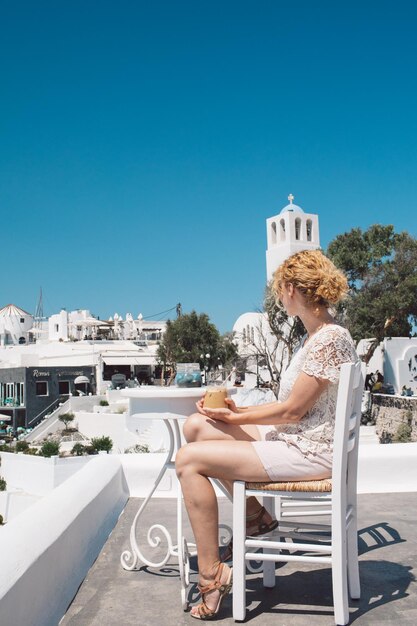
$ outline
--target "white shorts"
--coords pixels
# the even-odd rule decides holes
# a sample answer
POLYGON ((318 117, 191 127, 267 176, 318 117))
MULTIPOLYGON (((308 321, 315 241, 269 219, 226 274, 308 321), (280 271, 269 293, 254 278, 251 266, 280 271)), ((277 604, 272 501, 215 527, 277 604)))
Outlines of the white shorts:
POLYGON ((251 442, 271 481, 277 482, 282 481, 313 480, 318 480, 331 477, 332 469, 332 454, 318 454, 308 453, 306 456, 299 448, 284 441, 276 440, 265 440, 264 438, 267 432, 271 430, 270 426, 258 426, 258 430, 262 439, 261 441, 255 441, 251 442))

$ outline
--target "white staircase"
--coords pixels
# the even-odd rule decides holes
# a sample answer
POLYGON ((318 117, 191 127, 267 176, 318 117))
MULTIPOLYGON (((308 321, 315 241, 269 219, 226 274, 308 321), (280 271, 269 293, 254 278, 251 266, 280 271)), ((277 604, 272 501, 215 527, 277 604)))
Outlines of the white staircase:
POLYGON ((29 433, 25 435, 24 439, 29 443, 38 440, 45 438, 48 433, 57 431, 60 425, 59 420, 59 415, 69 412, 70 408, 70 400, 68 400, 62 404, 55 409, 50 415, 45 418, 29 433))

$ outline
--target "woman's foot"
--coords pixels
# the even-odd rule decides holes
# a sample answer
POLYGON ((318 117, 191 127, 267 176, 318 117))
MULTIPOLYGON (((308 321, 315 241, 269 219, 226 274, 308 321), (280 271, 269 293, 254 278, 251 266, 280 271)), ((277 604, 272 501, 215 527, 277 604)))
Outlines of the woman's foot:
MULTIPOLYGON (((263 535, 276 529, 278 525, 278 521, 273 519, 262 505, 257 512, 246 516, 246 535, 255 537, 263 535)), ((222 556, 222 561, 225 562, 231 560, 233 555, 233 539, 232 537, 222 556)))
POLYGON ((272 518, 269 512, 262 506, 261 506, 257 512, 253 514, 246 517, 246 532, 247 536, 254 536, 254 537, 262 535, 272 531, 278 526, 278 521, 272 518))
POLYGON ((217 563, 213 569, 215 573, 212 577, 208 577, 201 575, 198 587, 202 596, 202 602, 192 607, 191 612, 191 616, 197 619, 211 619, 218 613, 224 598, 230 590, 232 585, 232 569, 223 563, 217 563))

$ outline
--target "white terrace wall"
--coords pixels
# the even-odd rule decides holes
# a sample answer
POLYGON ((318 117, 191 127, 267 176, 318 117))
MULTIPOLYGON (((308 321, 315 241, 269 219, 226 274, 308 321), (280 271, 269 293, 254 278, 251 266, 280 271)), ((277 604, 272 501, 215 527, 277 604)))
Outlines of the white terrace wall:
POLYGON ((78 588, 108 537, 125 505, 128 497, 127 487, 120 461, 117 457, 105 455, 96 457, 82 469, 7 525, 0 529, 0 553, 2 557, 2 566, 0 570, 0 624, 7 626, 57 626, 73 598, 78 588))
MULTIPOLYGON (((407 337, 387 337, 379 344, 367 366, 367 372, 374 372, 378 370, 383 373, 385 382, 390 383, 394 386, 396 393, 401 393, 402 386, 410 387, 416 395, 417 393, 417 337, 405 338, 407 337)), ((357 351, 360 356, 366 354, 369 345, 371 340, 365 339, 358 342, 357 351)))
POLYGON ((0 513, 3 517, 4 522, 9 522, 18 515, 38 501, 43 496, 38 496, 19 491, 5 491, 0 493, 0 513))
POLYGON ((358 494, 375 493, 396 493, 400 492, 409 493, 417 491, 417 442, 409 443, 365 445, 359 447, 358 472, 358 494))
POLYGON ((139 438, 137 433, 128 429, 126 425, 126 414, 101 412, 95 413, 80 411, 77 412, 75 421, 78 427, 80 433, 89 438, 105 436, 109 436, 113 442, 112 454, 124 453, 124 450, 139 443, 139 438))
POLYGON ((387 381, 392 383, 397 393, 401 393, 401 390, 404 385, 412 389, 414 394, 417 394, 417 337, 405 338, 397 338, 386 338, 383 343, 384 359, 384 376, 387 381))
POLYGON ((1 452, 1 474, 6 481, 8 489, 20 489, 33 495, 42 496, 47 494, 56 487, 60 485, 71 476, 87 464, 94 457, 88 456, 64 458, 52 457, 50 458, 38 457, 21 453, 17 454, 5 452, 1 452))

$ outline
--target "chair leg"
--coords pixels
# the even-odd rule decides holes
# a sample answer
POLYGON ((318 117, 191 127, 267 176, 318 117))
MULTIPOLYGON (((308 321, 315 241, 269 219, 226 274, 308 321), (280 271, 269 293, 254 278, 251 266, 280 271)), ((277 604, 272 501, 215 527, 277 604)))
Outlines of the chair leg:
POLYGON ((332 532, 332 572, 333 594, 335 624, 338 626, 344 626, 349 623, 348 591, 347 588, 347 557, 346 534, 345 528, 342 528, 341 519, 338 523, 333 519, 332 532))
POLYGON ((361 591, 360 586, 358 555, 357 520, 356 522, 356 515, 350 524, 347 533, 347 564, 348 584, 349 594, 352 599, 359 599, 361 591))
MULTIPOLYGON (((263 561, 263 586, 267 588, 275 588, 275 561, 263 561)), ((268 497, 264 496, 263 500, 263 504, 266 510, 274 517, 275 513, 274 509, 275 499, 274 497, 268 497)), ((267 547, 263 550, 270 553, 273 551, 267 547)))
POLYGON ((246 614, 246 581, 245 577, 246 571, 245 551, 246 529, 246 506, 245 483, 241 481, 235 481, 233 492, 233 620, 244 621, 246 614))

